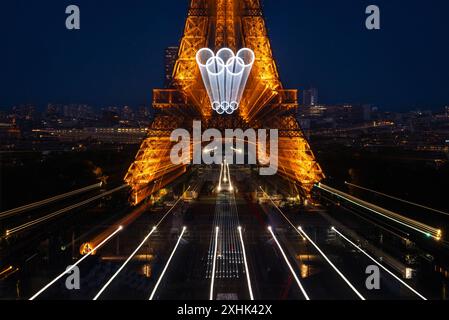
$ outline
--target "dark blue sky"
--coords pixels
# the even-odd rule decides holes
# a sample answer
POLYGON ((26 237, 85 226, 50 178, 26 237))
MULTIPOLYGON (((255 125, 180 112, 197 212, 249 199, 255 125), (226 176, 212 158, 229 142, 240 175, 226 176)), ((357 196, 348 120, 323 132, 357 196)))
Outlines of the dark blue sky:
MULTIPOLYGON (((312 85, 319 88, 321 101, 325 103, 373 103, 390 110, 403 110, 421 107, 439 108, 449 103, 449 0, 265 0, 265 13, 273 50, 279 66, 282 79, 286 87, 301 88, 312 85), (365 7, 371 3, 381 7, 382 31, 369 31, 365 29, 365 7)), ((163 48, 177 44, 182 34, 188 0, 57 0, 1 0, 0 5, 0 107, 9 107, 14 104, 29 103, 44 105, 48 102, 75 102, 92 104, 97 106, 150 104, 151 88, 161 86, 163 74, 163 48), (73 32, 65 29, 65 6, 76 3, 81 8, 81 30, 73 32)))

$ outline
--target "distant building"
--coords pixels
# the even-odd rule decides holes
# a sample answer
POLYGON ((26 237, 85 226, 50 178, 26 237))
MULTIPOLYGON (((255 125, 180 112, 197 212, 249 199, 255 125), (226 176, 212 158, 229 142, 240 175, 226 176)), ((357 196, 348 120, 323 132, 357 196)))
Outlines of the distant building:
POLYGON ((173 73, 175 64, 178 57, 178 55, 179 47, 169 47, 165 49, 164 60, 165 72, 165 76, 164 83, 165 87, 169 87, 170 86, 173 79, 173 73))
POLYGON ((75 119, 73 120, 89 119, 93 118, 95 113, 91 107, 85 104, 68 104, 70 105, 65 105, 63 108, 63 116, 66 118, 75 119))
POLYGON ((449 118, 449 106, 446 106, 445 109, 445 113, 447 118, 449 118))
POLYGON ((145 121, 150 121, 151 117, 151 112, 149 107, 143 106, 139 106, 138 109, 136 116, 136 118, 138 121, 142 121, 147 122, 145 121))
POLYGON ((49 117, 56 117, 60 115, 63 108, 62 105, 58 104, 49 103, 47 106, 46 111, 46 116, 49 117))
POLYGON ((124 106, 121 111, 121 119, 126 120, 133 120, 134 118, 134 113, 131 107, 127 106, 124 106))
POLYGON ((33 105, 18 105, 20 106, 15 106, 12 108, 12 112, 11 116, 16 120, 26 120, 31 121, 35 120, 36 116, 37 116, 36 111, 36 107, 33 105))
POLYGON ((314 88, 309 88, 311 89, 305 90, 303 92, 303 105, 306 106, 316 106, 318 103, 318 89, 314 88))
POLYGON ((139 144, 146 137, 147 129, 143 128, 100 128, 90 127, 92 128, 74 129, 60 129, 38 130, 41 133, 46 133, 62 142, 79 142, 87 140, 95 141, 103 143, 124 144, 139 144))

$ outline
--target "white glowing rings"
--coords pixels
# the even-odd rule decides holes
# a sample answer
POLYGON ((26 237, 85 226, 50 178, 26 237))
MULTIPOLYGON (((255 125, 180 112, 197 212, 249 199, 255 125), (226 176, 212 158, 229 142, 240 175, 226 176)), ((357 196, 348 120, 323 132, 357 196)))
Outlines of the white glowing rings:
POLYGON ((198 51, 196 57, 197 63, 200 69, 202 78, 211 102, 212 109, 219 114, 233 114, 239 107, 248 78, 255 60, 255 54, 251 49, 245 48, 239 50, 236 55, 230 48, 222 48, 215 54, 208 48, 203 48, 198 51))

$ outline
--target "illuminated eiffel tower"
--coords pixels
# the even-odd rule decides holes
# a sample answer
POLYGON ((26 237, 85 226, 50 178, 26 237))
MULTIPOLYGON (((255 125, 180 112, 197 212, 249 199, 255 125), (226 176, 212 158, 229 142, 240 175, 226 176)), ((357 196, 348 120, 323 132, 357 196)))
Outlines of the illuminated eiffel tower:
POLYGON ((279 174, 290 182, 295 184, 301 194, 307 197, 314 184, 324 178, 323 174, 295 117, 295 113, 298 107, 297 99, 298 91, 283 88, 273 56, 261 7, 260 0, 192 0, 190 5, 178 56, 173 73, 173 82, 169 89, 153 89, 153 107, 157 110, 157 114, 148 134, 124 180, 132 187, 132 201, 137 204, 187 172, 189 166, 181 165, 173 165, 170 160, 170 151, 173 144, 170 140, 171 131, 178 128, 191 129, 193 120, 201 120, 203 129, 210 127, 221 129, 248 128, 264 128, 279 129, 279 174), (226 46, 235 52, 244 46, 255 51, 256 59, 245 90, 238 112, 232 116, 221 116, 213 112, 196 61, 196 52, 205 46, 215 51, 226 46))

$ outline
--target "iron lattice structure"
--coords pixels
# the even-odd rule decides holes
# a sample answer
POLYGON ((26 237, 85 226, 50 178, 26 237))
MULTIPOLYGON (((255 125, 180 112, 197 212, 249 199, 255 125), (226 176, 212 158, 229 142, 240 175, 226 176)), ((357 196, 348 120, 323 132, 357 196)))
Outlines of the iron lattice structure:
POLYGON ((173 165, 170 160, 170 151, 173 144, 170 140, 171 131, 177 128, 191 129, 193 120, 201 120, 203 129, 210 127, 219 129, 246 128, 267 128, 279 130, 279 174, 296 184, 303 195, 307 196, 314 184, 325 177, 295 117, 295 113, 298 107, 298 91, 283 89, 268 37, 260 0, 191 0, 183 36, 180 43, 178 57, 173 72, 173 82, 168 89, 153 89, 153 106, 157 111, 156 117, 150 128, 148 136, 142 144, 134 162, 129 169, 125 179, 132 189, 132 199, 137 204, 187 172, 187 165, 173 165), (255 51, 256 59, 245 90, 238 113, 231 116, 221 116, 213 113, 196 61, 197 50, 208 47, 215 51, 225 46, 235 51, 245 46, 255 51))

